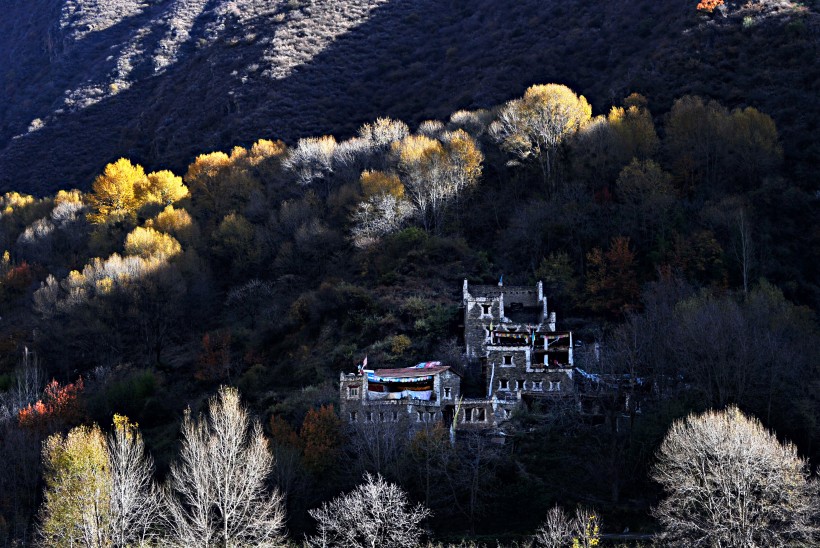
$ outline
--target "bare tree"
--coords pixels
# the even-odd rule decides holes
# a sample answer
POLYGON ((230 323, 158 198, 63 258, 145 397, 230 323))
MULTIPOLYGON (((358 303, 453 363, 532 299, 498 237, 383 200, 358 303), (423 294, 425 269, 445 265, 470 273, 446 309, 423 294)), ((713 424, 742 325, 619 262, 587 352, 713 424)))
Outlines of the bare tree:
POLYGON ((653 512, 665 529, 661 539, 669 546, 706 547, 745 547, 810 545, 816 537, 816 486, 808 477, 807 462, 798 456, 795 446, 789 443, 783 444, 756 419, 745 415, 732 405, 726 411, 710 411, 700 415, 692 415, 673 424, 659 450, 652 477, 663 486, 668 495, 653 512))
POLYGON ((359 137, 372 143, 372 146, 384 152, 388 151, 393 142, 399 141, 408 136, 410 132, 408 127, 404 122, 387 118, 378 118, 375 122, 364 124, 359 130, 359 137))
POLYGON ((571 541, 572 526, 568 517, 561 506, 556 504, 548 512, 545 520, 536 531, 535 540, 537 546, 547 548, 562 548, 568 545, 571 541))
POLYGON ((418 524, 432 513, 420 503, 413 507, 404 491, 396 485, 387 482, 379 475, 364 474, 365 482, 349 493, 338 497, 309 512, 318 523, 317 534, 307 541, 309 546, 316 547, 374 548, 384 546, 400 548, 417 546, 422 532, 418 524))
POLYGON ((155 535, 154 526, 158 520, 160 507, 160 498, 152 480, 153 472, 153 459, 145 453, 144 441, 136 425, 129 422, 126 416, 114 415, 114 432, 108 436, 107 445, 111 472, 110 521, 112 545, 121 548, 136 546, 143 546, 152 541, 155 535))
POLYGON ((207 417, 192 418, 190 412, 186 412, 182 429, 183 439, 179 462, 171 465, 169 491, 166 496, 170 519, 171 542, 181 546, 277 546, 283 543, 284 512, 283 499, 277 489, 269 493, 266 484, 273 468, 273 460, 258 420, 252 423, 236 389, 221 386, 216 396, 210 399, 207 417))
POLYGON ((226 302, 227 307, 235 311, 238 316, 246 318, 249 322, 252 330, 260 319, 266 319, 272 315, 271 302, 275 294, 276 289, 273 283, 255 278, 230 290, 226 302))
POLYGON ((389 194, 379 194, 359 203, 352 216, 354 226, 351 233, 354 244, 358 247, 363 248, 377 242, 382 237, 399 229, 408 218, 416 211, 412 203, 404 199, 399 199, 389 194))
POLYGON ((336 139, 330 135, 316 138, 304 138, 299 140, 296 146, 291 149, 283 165, 287 171, 294 173, 296 180, 300 185, 305 186, 322 179, 325 183, 325 191, 328 192, 330 187, 330 176, 333 171, 334 152, 337 146, 336 139))
POLYGON ((601 521, 599 515, 595 510, 582 506, 576 507, 574 518, 570 520, 564 511, 558 504, 549 510, 545 520, 535 533, 535 544, 540 547, 547 548, 562 548, 566 547, 581 548, 590 548, 599 545, 601 521))
POLYGON ((354 464, 361 472, 366 470, 385 475, 394 479, 401 481, 400 472, 400 463, 408 442, 408 426, 405 413, 398 414, 394 420, 394 410, 390 407, 381 407, 371 412, 372 420, 368 421, 351 423, 348 446, 354 464))
POLYGON ((16 417, 18 412, 41 397, 46 381, 45 373, 35 353, 25 347, 20 365, 15 369, 14 382, 10 390, 4 393, 0 393, 0 419, 16 417))
POLYGON ((440 453, 441 465, 446 483, 450 491, 453 509, 464 516, 467 520, 470 528, 470 534, 475 534, 476 527, 484 512, 489 501, 498 491, 491 486, 497 480, 497 471, 501 461, 501 454, 497 446, 479 432, 469 432, 461 435, 452 450, 440 453))
POLYGON ((737 240, 734 245, 735 253, 740 263, 742 275, 744 295, 748 295, 750 273, 753 260, 754 245, 752 239, 752 231, 747 212, 741 207, 737 215, 737 240))

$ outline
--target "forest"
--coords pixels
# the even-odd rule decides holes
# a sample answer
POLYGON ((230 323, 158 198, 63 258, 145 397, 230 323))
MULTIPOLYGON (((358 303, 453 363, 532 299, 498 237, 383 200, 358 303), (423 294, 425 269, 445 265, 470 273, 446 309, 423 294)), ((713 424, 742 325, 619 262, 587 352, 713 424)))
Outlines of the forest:
POLYGON ((818 68, 816 3, 781 0, 611 3, 478 0, 474 3, 376 0, 92 1, 11 0, 0 41, 0 221, 0 547, 265 546, 591 547, 596 546, 814 546, 820 541, 817 467, 820 457, 820 191, 817 186, 818 68), (351 424, 340 412, 339 373, 354 373, 365 359, 373 368, 399 368, 435 359, 458 374, 467 392, 484 386, 479 364, 465 358, 461 283, 495 285, 502 277, 505 285, 542 286, 561 330, 573 332, 577 365, 591 379, 620 379, 615 390, 590 387, 599 409, 593 418, 581 404, 582 392, 567 400, 544 398, 522 406, 504 425, 504 441, 435 422, 412 428, 397 422, 351 424))
POLYGON ((818 267, 817 196, 787 165, 775 121, 753 106, 730 108, 702 96, 681 95, 667 112, 650 112, 646 98, 634 92, 601 114, 565 84, 538 84, 493 109, 458 112, 411 127, 386 117, 361 126, 355 136, 340 141, 329 135, 301 139, 291 146, 262 138, 250 146, 198 155, 184 173, 150 171, 124 157, 106 166, 87 191, 67 189, 41 197, 11 191, 0 197, 0 336, 0 460, 0 537, 4 546, 23 544, 103 546, 166 544, 355 546, 359 540, 338 536, 357 529, 343 518, 382 505, 398 510, 388 518, 373 515, 362 523, 388 519, 391 539, 371 530, 360 534, 397 547, 421 542, 480 542, 596 546, 601 534, 626 532, 673 541, 693 538, 673 504, 677 435, 697 440, 705 421, 731 432, 734 450, 716 444, 720 459, 750 445, 778 454, 769 475, 794 484, 794 500, 776 496, 758 512, 770 526, 748 533, 758 544, 811 542, 818 523, 808 470, 818 457, 818 267), (493 283, 500 277, 522 285, 541 280, 564 329, 600 348, 603 358, 587 365, 593 371, 654 379, 652 394, 627 419, 613 406, 602 422, 589 422, 571 405, 536 405, 513 416, 510 440, 499 446, 478 435, 451 441, 441 425, 413 433, 391 429, 356 432, 338 417, 338 373, 353 371, 364 355, 377 367, 398 367, 434 358, 468 374, 460 338, 460 282, 493 283), (207 487, 220 474, 246 482, 223 490, 207 487))

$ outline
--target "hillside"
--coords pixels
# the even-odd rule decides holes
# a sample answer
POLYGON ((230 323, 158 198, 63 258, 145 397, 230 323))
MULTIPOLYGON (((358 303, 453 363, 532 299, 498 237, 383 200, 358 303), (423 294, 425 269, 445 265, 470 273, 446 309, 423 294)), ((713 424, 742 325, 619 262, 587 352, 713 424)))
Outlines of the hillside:
MULTIPOLYGON (((650 538, 663 545, 675 530, 653 510, 679 500, 657 473, 660 451, 682 420, 716 424, 715 410, 757 435, 733 446, 786 454, 796 482, 776 480, 777 489, 807 496, 802 511, 776 510, 820 539, 818 480, 803 475, 820 464, 820 222, 817 37, 820 29, 817 5, 778 0, 718 4, 714 13, 697 13, 695 1, 572 1, 287 0, 6 0, 0 40, 0 344, 0 548, 79 539, 75 509, 89 500, 107 516, 119 511, 111 496, 121 443, 145 444, 141 526, 109 521, 163 545, 207 545, 185 534, 185 488, 176 471, 221 468, 219 456, 187 466, 188 433, 217 430, 217 411, 206 430, 188 428, 199 412, 244 404, 261 427, 252 429, 257 466, 240 464, 230 476, 254 483, 261 498, 274 484, 286 498, 270 495, 279 518, 256 529, 298 542, 322 527, 312 512, 376 473, 434 513, 424 524, 429 546, 528 545, 548 513, 589 509, 573 527, 607 535, 601 546, 650 538), (94 481, 76 480, 60 499, 55 482, 85 476, 64 473, 57 456, 70 448, 94 455, 94 481), (168 496, 159 507, 151 484, 168 496), (378 378, 354 374, 367 365, 378 378)), ((716 445, 717 468, 725 470, 727 448, 716 445)), ((755 545, 785 545, 769 536, 755 545)), ((779 478, 754 465, 757 477, 779 478)), ((205 536, 221 522, 208 518, 205 536)))
POLYGON ((13 189, 42 194, 67 186, 88 188, 91 178, 108 162, 125 155, 151 168, 164 166, 180 171, 199 152, 249 144, 258 137, 280 138, 290 143, 301 137, 322 134, 349 135, 364 122, 384 114, 414 124, 464 108, 488 107, 508 99, 533 82, 561 81, 591 98, 598 111, 635 90, 647 96, 654 112, 667 111, 673 99, 690 92, 718 99, 731 108, 751 104, 772 115, 781 131, 790 170, 805 182, 819 155, 810 137, 818 121, 817 10, 785 0, 764 0, 732 5, 724 14, 700 15, 692 3, 668 0, 653 2, 496 2, 353 0, 340 1, 194 0, 34 0, 10 0, 0 27, 0 72, 5 96, 0 105, 0 191, 13 189))

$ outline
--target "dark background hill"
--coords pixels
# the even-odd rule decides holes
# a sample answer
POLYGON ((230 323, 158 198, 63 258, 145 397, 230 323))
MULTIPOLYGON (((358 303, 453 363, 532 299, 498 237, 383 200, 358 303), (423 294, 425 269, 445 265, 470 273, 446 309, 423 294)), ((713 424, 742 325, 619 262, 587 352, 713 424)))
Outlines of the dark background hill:
POLYGON ((164 166, 180 171, 199 153, 248 144, 258 138, 279 138, 291 143, 301 137, 321 134, 350 135, 364 122, 386 115, 414 124, 464 108, 488 107, 520 94, 532 82, 563 82, 589 98, 596 112, 603 112, 631 91, 645 93, 654 112, 667 111, 673 99, 691 92, 720 100, 729 107, 752 105, 772 115, 780 128, 791 176, 807 185, 818 158, 818 146, 811 137, 817 131, 820 72, 817 61, 818 16, 814 5, 770 0, 731 5, 723 14, 699 15, 692 1, 595 2, 378 0, 319 1, 207 0, 10 0, 0 25, 0 76, 4 96, 0 104, 0 191, 14 190, 43 194, 70 185, 86 189, 105 164, 125 155, 153 170, 164 166))

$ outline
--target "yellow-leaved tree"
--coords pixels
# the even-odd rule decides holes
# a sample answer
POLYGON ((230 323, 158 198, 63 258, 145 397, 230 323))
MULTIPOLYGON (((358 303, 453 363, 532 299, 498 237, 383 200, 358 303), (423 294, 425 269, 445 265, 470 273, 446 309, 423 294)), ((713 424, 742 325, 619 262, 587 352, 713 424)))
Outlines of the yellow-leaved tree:
POLYGON ((216 221, 232 211, 242 211, 252 196, 261 192, 261 185, 250 168, 248 151, 241 147, 234 147, 230 156, 222 152, 215 152, 198 156, 189 167, 184 179, 190 188, 196 215, 216 221))
POLYGON ((170 205, 188 196, 188 189, 183 183, 182 178, 167 170, 149 173, 146 178, 138 188, 136 193, 138 201, 141 205, 152 203, 158 204, 164 206, 170 205))
POLYGON ((612 107, 607 118, 616 138, 615 147, 621 164, 628 162, 633 158, 645 160, 651 157, 656 152, 659 145, 659 141, 650 112, 644 107, 633 104, 625 107, 612 107))
POLYGON ((729 141, 734 172, 740 180, 740 184, 744 186, 749 190, 753 188, 759 179, 775 171, 782 161, 783 151, 779 143, 778 133, 774 119, 752 107, 732 110, 730 121, 729 141))
POLYGON ((465 188, 474 184, 480 176, 483 156, 472 137, 462 130, 442 134, 440 140, 424 135, 411 135, 393 143, 392 150, 407 192, 419 215, 425 230, 439 231, 443 224, 447 204, 457 198, 465 188))
POLYGON ((198 225, 188 212, 184 209, 177 209, 172 205, 168 205, 152 219, 150 219, 146 222, 146 226, 171 235, 181 242, 187 245, 196 245, 199 241, 200 234, 198 225))
POLYGON ((391 195, 398 199, 404 198, 405 193, 405 189, 399 178, 396 174, 381 171, 371 170, 363 171, 360 177, 360 184, 365 197, 371 197, 386 194, 391 195))
POLYGON ((171 235, 160 232, 149 227, 137 227, 127 235, 125 242, 125 251, 127 255, 135 255, 143 258, 160 257, 170 258, 180 253, 182 250, 180 243, 171 235))
POLYGON ((110 496, 112 479, 105 438, 97 425, 91 427, 81 426, 73 429, 65 436, 58 433, 49 437, 43 445, 43 458, 45 487, 44 500, 41 510, 41 524, 39 532, 43 545, 57 548, 79 546, 110 546, 110 496))
POLYGON ((360 183, 365 199, 359 203, 353 215, 354 226, 352 232, 354 243, 361 248, 373 243, 383 236, 398 229, 402 224, 413 212, 413 207, 405 196, 405 188, 398 176, 394 172, 368 171, 361 172, 360 183))
POLYGON ((146 186, 146 175, 142 166, 133 164, 125 158, 121 158, 115 162, 107 165, 102 173, 96 177, 92 185, 92 193, 87 196, 88 202, 92 210, 88 215, 88 220, 95 224, 105 224, 119 222, 135 218, 140 201, 137 195, 140 189, 146 186))
POLYGON ((260 179, 264 182, 270 181, 280 173, 282 168, 282 164, 287 155, 287 146, 281 140, 272 141, 264 139, 260 139, 253 144, 247 157, 248 164, 253 167, 260 179))
POLYGON ((243 215, 232 212, 224 217, 212 234, 211 250, 214 256, 221 260, 225 265, 229 265, 232 272, 236 275, 252 271, 259 263, 263 255, 263 250, 260 245, 253 225, 243 215))
POLYGON ((557 157, 561 144, 591 120, 591 107, 584 96, 578 96, 567 86, 556 84, 532 85, 521 98, 510 101, 499 109, 495 121, 491 124, 490 132, 502 149, 523 161, 535 161, 540 168, 544 182, 551 193, 556 188, 557 166, 557 157))

